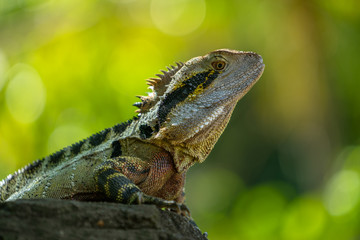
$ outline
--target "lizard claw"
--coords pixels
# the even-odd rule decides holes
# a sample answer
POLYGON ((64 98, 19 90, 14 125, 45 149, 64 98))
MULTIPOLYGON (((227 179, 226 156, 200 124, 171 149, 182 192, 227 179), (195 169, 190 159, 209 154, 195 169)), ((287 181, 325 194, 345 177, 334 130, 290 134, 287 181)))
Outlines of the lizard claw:
POLYGON ((174 205, 175 209, 174 209, 177 214, 181 214, 181 205, 178 203, 174 202, 174 205))
POLYGON ((189 218, 191 217, 191 214, 189 209, 185 204, 181 204, 181 215, 189 218))
POLYGON ((141 192, 137 192, 136 202, 139 206, 140 205, 144 202, 143 196, 143 193, 141 192))
POLYGON ((164 208, 168 210, 173 211, 181 215, 186 217, 190 217, 190 211, 186 205, 185 204, 181 204, 171 200, 172 201, 162 199, 144 194, 141 194, 141 198, 139 195, 138 199, 142 198, 141 199, 141 203, 148 204, 153 204, 159 207, 160 208, 164 208))
POLYGON ((134 193, 131 197, 128 203, 130 204, 134 204, 139 205, 143 204, 145 200, 144 199, 144 194, 140 191, 135 193, 134 193))
POLYGON ((177 213, 182 216, 190 218, 191 216, 190 210, 188 208, 185 204, 181 204, 174 202, 174 208, 166 208, 167 210, 176 212, 177 213))

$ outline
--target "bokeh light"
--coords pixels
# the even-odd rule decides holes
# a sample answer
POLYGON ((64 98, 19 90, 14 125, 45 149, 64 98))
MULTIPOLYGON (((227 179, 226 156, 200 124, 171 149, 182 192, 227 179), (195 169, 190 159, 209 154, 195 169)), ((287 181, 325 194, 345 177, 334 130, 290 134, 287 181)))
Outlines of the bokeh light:
MULTIPOLYGON (((150 77, 154 77, 156 75, 150 76, 146 75, 146 72, 157 71, 160 66, 159 63, 163 63, 162 53, 160 49, 150 41, 143 39, 129 39, 124 41, 124 44, 119 45, 117 48, 113 49, 110 63, 107 67, 107 73, 111 86, 119 92, 122 93, 126 85, 132 93, 138 91, 138 94, 142 94, 146 88, 144 84, 144 80, 150 77), (144 85, 141 91, 137 90, 139 85, 144 85), (141 56, 133 53, 141 52, 141 56), (145 71, 138 71, 140 67, 145 71), (132 86, 129 82, 134 83, 132 86)), ((130 93, 127 97, 134 97, 130 93)))
POLYGON ((334 175, 328 183, 327 188, 325 192, 325 202, 328 210, 331 215, 337 216, 346 214, 353 210, 358 204, 360 199, 360 180, 359 173, 351 170, 342 170, 334 175))
POLYGON ((326 224, 326 212, 323 206, 321 201, 315 198, 305 197, 298 199, 293 203, 289 207, 288 212, 287 210, 282 227, 282 238, 288 240, 295 240, 308 239, 306 240, 318 239, 321 235, 323 231, 326 224))
POLYGON ((48 147, 48 152, 54 152, 62 148, 69 142, 74 142, 74 143, 81 140, 86 137, 87 132, 80 127, 79 126, 69 125, 64 125, 56 128, 51 134, 49 138, 48 147))
POLYGON ((161 31, 167 34, 172 35, 179 36, 188 34, 194 31, 203 23, 206 13, 206 4, 204 0, 180 0, 176 1, 158 0, 151 0, 151 16, 154 23, 161 31))
POLYGON ((282 192, 270 185, 264 185, 253 189, 244 194, 241 194, 233 213, 235 216, 237 228, 242 239, 278 239, 278 233, 283 216, 287 201, 282 192))
POLYGON ((12 75, 6 90, 6 102, 10 112, 14 118, 18 121, 22 123, 30 123, 36 120, 40 115, 43 111, 46 99, 45 98, 45 93, 46 91, 44 87, 41 79, 38 73, 34 69, 27 65, 23 64, 17 64, 10 70, 12 75))
POLYGON ((8 63, 5 55, 3 51, 0 48, 0 92, 5 83, 6 78, 6 74, 5 76, 8 67, 8 63))

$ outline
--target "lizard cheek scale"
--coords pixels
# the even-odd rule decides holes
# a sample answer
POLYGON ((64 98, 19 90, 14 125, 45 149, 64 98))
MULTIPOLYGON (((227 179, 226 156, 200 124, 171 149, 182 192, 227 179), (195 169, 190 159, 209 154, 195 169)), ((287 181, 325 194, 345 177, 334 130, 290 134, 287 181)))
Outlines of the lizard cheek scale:
POLYGON ((0 202, 21 199, 54 198, 87 201, 109 201, 128 204, 154 204, 161 208, 168 208, 189 216, 189 210, 184 203, 185 199, 185 180, 187 171, 193 164, 203 162, 211 151, 228 123, 236 104, 252 87, 262 75, 264 68, 262 57, 255 53, 224 49, 219 49, 202 56, 193 58, 184 63, 179 62, 174 66, 169 67, 156 77, 146 80, 151 92, 146 96, 137 96, 141 101, 134 104, 138 108, 136 117, 95 134, 86 139, 62 149, 19 170, 0 182, 0 202))

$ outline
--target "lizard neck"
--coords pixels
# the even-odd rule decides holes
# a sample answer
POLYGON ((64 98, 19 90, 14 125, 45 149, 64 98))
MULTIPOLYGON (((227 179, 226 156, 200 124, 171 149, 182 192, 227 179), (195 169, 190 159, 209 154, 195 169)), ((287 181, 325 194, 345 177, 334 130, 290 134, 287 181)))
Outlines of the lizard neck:
MULTIPOLYGON (((208 117, 204 119, 196 125, 200 126, 204 126, 200 129, 192 129, 193 134, 189 135, 182 135, 180 131, 172 131, 170 135, 168 131, 161 131, 152 138, 148 139, 149 143, 154 144, 168 151, 173 157, 174 164, 177 172, 183 172, 196 163, 200 163, 204 161, 211 151, 230 120, 231 115, 236 104, 236 103, 224 106, 218 109, 218 113, 213 118, 210 124, 205 124, 205 121, 209 121, 208 117)), ((176 127, 181 127, 180 125, 176 127)))

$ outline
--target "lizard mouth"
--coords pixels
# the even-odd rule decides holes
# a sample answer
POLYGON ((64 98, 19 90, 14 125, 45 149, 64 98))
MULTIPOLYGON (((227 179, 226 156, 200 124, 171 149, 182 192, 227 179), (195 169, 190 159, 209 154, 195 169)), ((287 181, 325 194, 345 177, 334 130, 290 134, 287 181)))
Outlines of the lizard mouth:
POLYGON ((240 87, 240 91, 246 90, 248 88, 253 86, 259 79, 264 71, 265 65, 261 56, 257 54, 251 52, 247 53, 248 58, 250 59, 252 63, 252 67, 244 72, 242 67, 239 67, 239 69, 235 70, 233 81, 230 82, 230 87, 240 87))
POLYGON ((254 84, 259 80, 261 76, 264 71, 265 65, 263 62, 262 58, 260 56, 261 61, 256 64, 253 68, 246 72, 241 74, 239 77, 240 81, 240 84, 238 84, 239 82, 238 81, 234 81, 234 87, 238 87, 236 85, 239 85, 240 91, 241 92, 245 91, 246 94, 254 84))

